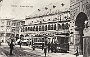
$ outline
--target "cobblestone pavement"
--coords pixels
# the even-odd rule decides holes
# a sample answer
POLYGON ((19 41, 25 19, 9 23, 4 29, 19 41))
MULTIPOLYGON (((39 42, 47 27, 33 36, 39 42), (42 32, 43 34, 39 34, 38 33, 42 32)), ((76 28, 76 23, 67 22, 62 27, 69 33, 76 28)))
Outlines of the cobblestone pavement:
POLYGON ((13 56, 9 55, 9 49, 10 51, 9 47, 1 46, 0 48, 1 52, 2 50, 4 54, 5 53, 6 56, 9 57, 44 57, 38 54, 34 53, 34 51, 32 51, 32 50, 27 48, 23 48, 15 47, 13 51, 13 55, 11 55, 13 56), (31 52, 27 52, 24 50, 27 50, 31 52))

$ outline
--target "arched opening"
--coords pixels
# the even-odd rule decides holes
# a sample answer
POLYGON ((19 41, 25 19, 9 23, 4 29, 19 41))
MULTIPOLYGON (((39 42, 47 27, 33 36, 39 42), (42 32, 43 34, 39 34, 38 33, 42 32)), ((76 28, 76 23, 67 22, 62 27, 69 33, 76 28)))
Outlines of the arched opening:
POLYGON ((44 24, 42 27, 42 31, 44 31, 44 24))
POLYGON ((53 23, 51 26, 51 30, 53 30, 53 23))
POLYGON ((28 27, 28 31, 30 31, 30 27, 28 27))
POLYGON ((75 40, 76 38, 75 43, 76 47, 80 48, 79 49, 80 54, 83 54, 83 37, 82 36, 84 35, 83 31, 85 27, 85 24, 84 24, 87 19, 88 21, 88 19, 85 13, 82 12, 78 14, 76 18, 75 25, 76 26, 75 30, 77 33, 76 32, 76 36, 75 40))
POLYGON ((50 30, 50 25, 48 25, 48 30, 50 30))
POLYGON ((61 28, 61 25, 59 23, 58 25, 58 30, 62 29, 61 28))
POLYGON ((54 30, 56 30, 56 24, 54 24, 54 30))
POLYGON ((41 26, 39 26, 39 31, 41 31, 41 26))
POLYGON ((35 25, 33 28, 33 31, 36 31, 35 25))
POLYGON ((33 31, 33 27, 31 27, 31 31, 33 31))
POLYGON ((29 28, 25 27, 25 31, 29 30, 27 29, 29 28))

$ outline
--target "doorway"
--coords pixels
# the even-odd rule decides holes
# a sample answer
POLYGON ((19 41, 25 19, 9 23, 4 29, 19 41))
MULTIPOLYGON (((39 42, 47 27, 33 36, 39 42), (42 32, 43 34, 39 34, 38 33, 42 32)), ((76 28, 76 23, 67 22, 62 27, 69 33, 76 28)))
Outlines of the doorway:
POLYGON ((85 13, 81 12, 77 15, 75 23, 75 27, 76 25, 75 31, 77 31, 77 32, 76 36, 78 36, 74 38, 76 39, 75 42, 76 43, 78 43, 74 45, 79 48, 80 49, 78 49, 81 55, 83 54, 83 38, 84 34, 83 31, 85 27, 85 24, 84 24, 87 19, 88 21, 88 19, 85 13))

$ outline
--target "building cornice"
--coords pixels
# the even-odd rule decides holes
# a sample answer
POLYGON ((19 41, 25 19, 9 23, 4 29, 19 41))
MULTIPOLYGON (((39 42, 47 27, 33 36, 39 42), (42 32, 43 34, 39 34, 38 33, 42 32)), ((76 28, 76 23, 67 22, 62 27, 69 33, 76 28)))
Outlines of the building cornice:
POLYGON ((45 15, 38 16, 30 17, 26 18, 25 20, 37 18, 41 18, 49 16, 51 16, 64 13, 68 13, 69 12, 70 14, 70 11, 65 11, 63 12, 53 13, 45 15))

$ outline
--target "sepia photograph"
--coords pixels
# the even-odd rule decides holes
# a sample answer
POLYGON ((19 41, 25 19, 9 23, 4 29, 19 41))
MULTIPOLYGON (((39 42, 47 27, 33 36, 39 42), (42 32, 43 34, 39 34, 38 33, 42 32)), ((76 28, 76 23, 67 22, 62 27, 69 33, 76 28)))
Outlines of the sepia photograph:
POLYGON ((90 0, 0 0, 0 57, 90 57, 90 21, 90 0))

